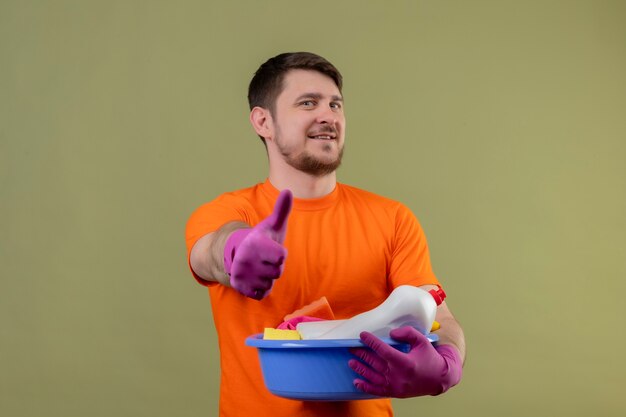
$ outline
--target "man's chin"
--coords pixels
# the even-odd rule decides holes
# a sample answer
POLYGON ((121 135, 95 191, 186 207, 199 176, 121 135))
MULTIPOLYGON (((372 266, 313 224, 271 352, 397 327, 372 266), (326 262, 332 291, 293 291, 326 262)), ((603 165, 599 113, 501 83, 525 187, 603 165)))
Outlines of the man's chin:
POLYGON ((306 157, 289 164, 293 166, 293 167, 312 176, 321 177, 332 173, 337 170, 341 163, 341 158, 329 159, 325 159, 306 157))
POLYGON ((309 143, 315 146, 309 147, 317 153, 321 152, 326 153, 330 153, 337 154, 339 147, 337 140, 327 140, 311 139, 309 143))

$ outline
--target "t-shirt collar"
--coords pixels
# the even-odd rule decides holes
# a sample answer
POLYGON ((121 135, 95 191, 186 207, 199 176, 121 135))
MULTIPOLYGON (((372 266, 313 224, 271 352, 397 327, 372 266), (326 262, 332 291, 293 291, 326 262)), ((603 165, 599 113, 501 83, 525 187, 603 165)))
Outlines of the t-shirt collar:
MULTIPOLYGON (((340 183, 337 183, 334 189, 328 194, 319 198, 301 199, 303 198, 294 198, 293 203, 293 209, 298 210, 303 210, 308 211, 325 209, 335 204, 339 196, 340 183)), ((262 191, 273 200, 276 200, 280 192, 267 178, 264 183, 260 184, 262 191)))

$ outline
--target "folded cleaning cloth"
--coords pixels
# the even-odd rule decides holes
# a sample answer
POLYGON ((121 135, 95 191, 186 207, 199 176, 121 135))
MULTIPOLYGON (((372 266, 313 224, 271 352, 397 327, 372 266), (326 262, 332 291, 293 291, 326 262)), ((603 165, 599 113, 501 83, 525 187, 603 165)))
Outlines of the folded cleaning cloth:
POLYGON ((285 321, 278 325, 277 329, 284 330, 296 330, 297 323, 308 322, 322 321, 325 320, 316 317, 306 316, 297 316, 285 321))

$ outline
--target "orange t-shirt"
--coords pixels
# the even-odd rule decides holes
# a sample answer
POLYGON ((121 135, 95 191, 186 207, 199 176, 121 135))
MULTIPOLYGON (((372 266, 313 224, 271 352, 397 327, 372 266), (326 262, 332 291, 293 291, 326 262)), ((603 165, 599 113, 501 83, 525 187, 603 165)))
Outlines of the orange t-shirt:
MULTIPOLYGON (((285 246, 288 252, 283 275, 276 280, 269 296, 259 302, 243 296, 235 290, 213 282, 199 281, 208 284, 214 320, 218 336, 221 357, 220 416, 290 417, 295 416, 392 416, 391 404, 389 399, 334 402, 293 401, 275 396, 268 391, 263 382, 258 356, 255 348, 245 346, 244 341, 250 335, 262 332, 265 327, 276 327, 285 315, 323 296, 327 298, 337 319, 348 318, 376 307, 383 302, 395 287, 405 284, 416 286, 439 283, 431 268, 426 238, 415 216, 402 204, 344 184, 338 184, 332 193, 319 199, 294 199, 292 210, 288 220, 285 246)), ((197 209, 189 219, 186 230, 187 254, 199 238, 230 221, 243 221, 253 226, 271 214, 279 191, 267 180, 252 187, 224 194, 197 209)))

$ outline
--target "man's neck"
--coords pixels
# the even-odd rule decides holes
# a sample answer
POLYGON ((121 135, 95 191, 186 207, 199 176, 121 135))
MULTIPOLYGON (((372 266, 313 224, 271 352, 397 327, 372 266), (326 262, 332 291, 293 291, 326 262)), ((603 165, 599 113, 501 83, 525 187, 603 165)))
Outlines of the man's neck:
POLYGON ((295 198, 321 198, 331 193, 336 188, 336 171, 321 177, 310 175, 291 167, 288 169, 273 169, 270 167, 269 179, 271 184, 279 190, 288 189, 292 192, 295 198))

